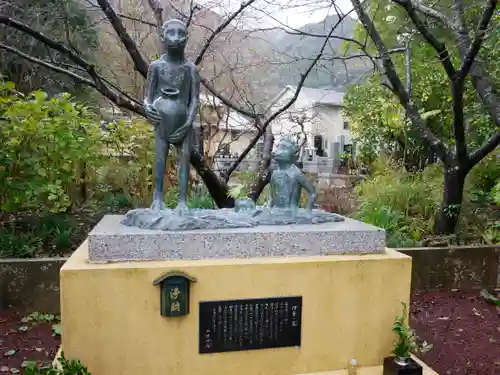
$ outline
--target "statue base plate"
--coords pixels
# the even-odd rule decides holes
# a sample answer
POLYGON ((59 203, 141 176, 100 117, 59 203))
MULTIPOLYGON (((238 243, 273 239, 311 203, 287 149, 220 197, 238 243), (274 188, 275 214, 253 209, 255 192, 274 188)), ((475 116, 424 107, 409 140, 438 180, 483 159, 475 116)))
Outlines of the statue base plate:
POLYGON ((106 215, 89 234, 89 262, 107 262, 153 260, 198 259, 241 258, 287 256, 316 256, 334 254, 364 254, 383 253, 385 249, 385 230, 355 220, 342 217, 344 221, 314 224, 264 225, 232 228, 167 231, 160 230, 144 229, 137 226, 127 226, 122 223, 126 217, 122 215, 106 215))
POLYGON ((255 209, 238 212, 232 209, 189 209, 181 214, 175 210, 169 209, 157 211, 147 208, 135 209, 130 211, 126 214, 122 224, 129 226, 145 229, 149 229, 169 231, 176 231, 204 229, 246 228, 265 225, 317 224, 331 222, 339 222, 344 221, 343 217, 339 215, 321 210, 314 210, 309 212, 301 208, 297 209, 295 213, 291 210, 274 208, 259 207, 255 209))

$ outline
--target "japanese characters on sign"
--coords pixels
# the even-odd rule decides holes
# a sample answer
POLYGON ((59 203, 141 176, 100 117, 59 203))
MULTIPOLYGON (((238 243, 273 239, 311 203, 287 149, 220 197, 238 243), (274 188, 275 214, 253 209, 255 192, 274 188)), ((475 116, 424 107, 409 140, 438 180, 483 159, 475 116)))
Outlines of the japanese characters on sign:
POLYGON ((180 271, 171 271, 162 275, 153 281, 153 285, 160 285, 160 312, 162 316, 171 317, 179 317, 189 314, 189 297, 190 283, 196 282, 196 278, 190 276, 180 271))
POLYGON ((277 297, 275 298, 200 302, 200 317, 199 326, 200 330, 199 353, 209 353, 259 349, 296 346, 300 346, 301 340, 301 321, 302 297, 277 297))
POLYGON ((169 290, 170 298, 170 311, 172 314, 178 312, 182 311, 181 310, 180 298, 182 293, 179 288, 178 286, 174 285, 170 286, 169 290))

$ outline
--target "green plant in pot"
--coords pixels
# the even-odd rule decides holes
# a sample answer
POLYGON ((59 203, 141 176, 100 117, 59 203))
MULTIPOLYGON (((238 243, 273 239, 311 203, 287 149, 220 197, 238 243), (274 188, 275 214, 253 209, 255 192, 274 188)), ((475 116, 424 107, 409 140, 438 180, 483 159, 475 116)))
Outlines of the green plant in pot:
POLYGON ((402 302, 402 311, 401 315, 397 316, 393 324, 392 331, 398 336, 394 343, 392 351, 393 356, 384 358, 383 375, 422 375, 423 371, 422 366, 411 358, 411 354, 424 353, 432 348, 432 345, 426 343, 425 341, 421 342, 415 333, 410 327, 407 321, 408 315, 408 309, 406 304, 402 302))

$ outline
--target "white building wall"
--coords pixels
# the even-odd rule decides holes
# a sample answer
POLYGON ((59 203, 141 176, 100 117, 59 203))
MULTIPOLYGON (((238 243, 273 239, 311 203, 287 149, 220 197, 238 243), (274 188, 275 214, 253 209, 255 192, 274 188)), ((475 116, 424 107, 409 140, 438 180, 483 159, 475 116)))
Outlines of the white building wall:
MULTIPOLYGON (((307 111, 307 106, 299 97, 290 108, 289 108, 279 116, 272 122, 272 132, 276 139, 284 135, 287 135, 295 133, 300 133, 302 130, 300 125, 291 118, 303 115, 307 117, 312 115, 311 111, 307 111)), ((287 91, 279 101, 272 106, 268 114, 271 115, 277 111, 293 98, 293 92, 287 91)))
MULTIPOLYGON (((300 95, 294 104, 276 119, 272 122, 272 130, 276 140, 281 136, 289 134, 296 134, 304 131, 307 135, 307 143, 306 147, 310 148, 314 147, 314 135, 321 135, 328 144, 335 142, 340 142, 340 136, 344 135, 344 144, 352 144, 352 137, 349 129, 344 129, 344 120, 342 114, 342 108, 338 106, 317 105, 306 97, 300 95), (306 117, 303 126, 303 131, 300 125, 290 119, 290 116, 297 117, 302 116, 306 117)), ((293 96, 293 91, 287 91, 283 97, 271 108, 270 114, 272 114, 288 102, 293 96)), ((329 150, 329 146, 324 149, 329 150)))
POLYGON ((323 139, 329 144, 324 148, 330 153, 330 144, 336 142, 341 142, 341 136, 344 136, 343 144, 352 144, 352 135, 349 129, 344 129, 344 123, 345 121, 342 115, 342 107, 338 106, 325 106, 321 105, 316 107, 317 115, 314 120, 313 133, 322 135, 323 139))

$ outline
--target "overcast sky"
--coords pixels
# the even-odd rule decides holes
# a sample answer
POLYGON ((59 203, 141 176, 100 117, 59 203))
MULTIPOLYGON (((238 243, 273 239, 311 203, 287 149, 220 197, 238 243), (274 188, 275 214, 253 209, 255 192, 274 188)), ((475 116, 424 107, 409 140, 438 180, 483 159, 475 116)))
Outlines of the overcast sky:
MULTIPOLYGON (((277 26, 281 23, 289 26, 293 28, 297 28, 309 23, 314 23, 322 21, 327 15, 335 13, 334 9, 331 5, 331 1, 319 0, 257 0, 254 4, 253 9, 245 13, 247 22, 251 23, 253 28, 257 24, 262 27, 277 26)), ((218 13, 223 13, 234 12, 241 4, 243 0, 199 0, 199 3, 206 5, 218 13)), ((353 8, 350 0, 335 0, 336 6, 343 12, 347 12, 353 8)), ((350 14, 353 16, 354 12, 350 14)))
MULTIPOLYGON (((319 22, 323 20, 327 15, 336 13, 330 1, 308 1, 308 3, 313 3, 313 5, 288 9, 284 11, 282 10, 275 13, 274 16, 284 23, 292 27, 297 28, 306 24, 319 22)), ((352 9, 351 0, 336 0, 335 5, 343 12, 347 12, 352 9)), ((288 1, 278 1, 287 4, 291 3, 288 1)))

